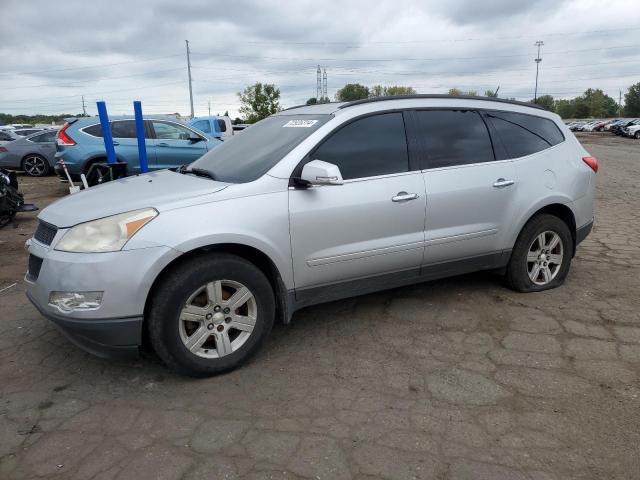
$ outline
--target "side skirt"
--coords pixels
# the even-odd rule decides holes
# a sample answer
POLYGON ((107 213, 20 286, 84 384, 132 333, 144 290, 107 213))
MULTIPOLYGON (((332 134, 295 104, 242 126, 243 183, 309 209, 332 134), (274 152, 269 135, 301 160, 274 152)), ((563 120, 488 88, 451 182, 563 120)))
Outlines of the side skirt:
POLYGON ((291 314, 295 311, 307 306, 348 298, 394 288, 483 270, 500 269, 506 266, 511 255, 511 250, 435 264, 428 265, 417 268, 325 285, 294 290, 287 292, 287 302, 291 314))

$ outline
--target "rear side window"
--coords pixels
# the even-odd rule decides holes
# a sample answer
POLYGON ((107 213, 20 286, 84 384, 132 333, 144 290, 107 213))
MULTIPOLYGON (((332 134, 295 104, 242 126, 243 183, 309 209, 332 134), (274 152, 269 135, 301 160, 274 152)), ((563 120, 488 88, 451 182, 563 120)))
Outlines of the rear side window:
POLYGON ((511 112, 488 112, 487 117, 493 126, 500 142, 506 151, 506 155, 497 151, 500 159, 517 158, 532 154, 544 150, 564 141, 564 136, 555 123, 551 120, 536 116, 511 112))
POLYGON ((42 134, 31 137, 28 140, 35 143, 44 143, 55 142, 55 138, 58 132, 54 131, 50 131, 52 132, 47 132, 42 134))
POLYGON ((102 131, 101 126, 100 124, 96 124, 84 128, 81 130, 88 134, 97 137, 102 137, 102 131))
POLYGON ((123 121, 115 121, 111 123, 112 138, 137 138, 136 131, 135 120, 125 120, 123 121))
POLYGON ((225 121, 221 119, 217 119, 218 129, 221 132, 226 132, 227 129, 225 121))
POLYGON ((423 110, 414 112, 417 120, 417 129, 416 134, 425 151, 426 157, 422 159, 421 168, 437 168, 493 161, 495 159, 490 137, 486 125, 478 112, 466 110, 423 110))
POLYGON ((363 118, 350 123, 329 136, 316 150, 311 159, 317 159, 334 164, 338 166, 344 179, 361 178, 408 171, 409 166, 406 137, 402 113, 387 113, 363 118))

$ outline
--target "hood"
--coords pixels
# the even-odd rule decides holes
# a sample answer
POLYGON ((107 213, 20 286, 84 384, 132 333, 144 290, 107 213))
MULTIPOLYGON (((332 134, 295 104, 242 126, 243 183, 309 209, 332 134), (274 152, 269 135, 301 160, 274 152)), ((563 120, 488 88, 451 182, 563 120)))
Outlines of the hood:
POLYGON ((41 211, 37 218, 60 228, 64 228, 88 221, 142 208, 152 207, 160 211, 168 209, 172 204, 189 198, 207 196, 226 188, 229 184, 191 175, 181 174, 167 170, 128 177, 93 187, 75 194, 69 195, 53 203, 41 211))

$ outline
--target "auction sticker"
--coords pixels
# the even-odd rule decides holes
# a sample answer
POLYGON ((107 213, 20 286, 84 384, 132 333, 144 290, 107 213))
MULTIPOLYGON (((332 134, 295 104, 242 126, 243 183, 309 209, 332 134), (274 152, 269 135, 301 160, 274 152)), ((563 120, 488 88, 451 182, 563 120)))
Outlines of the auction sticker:
POLYGON ((282 126, 284 127, 291 128, 309 128, 313 126, 319 120, 291 120, 282 126))

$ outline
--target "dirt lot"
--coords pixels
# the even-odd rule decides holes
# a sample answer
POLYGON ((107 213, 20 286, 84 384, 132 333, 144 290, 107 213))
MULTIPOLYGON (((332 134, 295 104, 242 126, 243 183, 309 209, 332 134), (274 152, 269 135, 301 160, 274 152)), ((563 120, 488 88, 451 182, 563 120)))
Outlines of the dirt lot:
MULTIPOLYGON (((93 358, 70 344, 26 301, 22 279, 27 257, 22 245, 35 229, 34 215, 21 215, 17 223, 0 231, 0 289, 17 283, 0 294, 0 479, 57 478, 314 479, 432 478, 453 479, 629 479, 640 475, 640 141, 595 134, 580 139, 599 160, 596 228, 580 247, 565 287, 539 294, 519 294, 505 289, 495 275, 483 273, 410 287, 309 308, 296 314, 290 327, 276 327, 265 349, 244 369, 220 377, 196 381, 175 376, 151 359, 122 364, 93 358)), ((55 178, 38 180, 20 177, 27 199, 43 207, 66 190, 55 178)))

